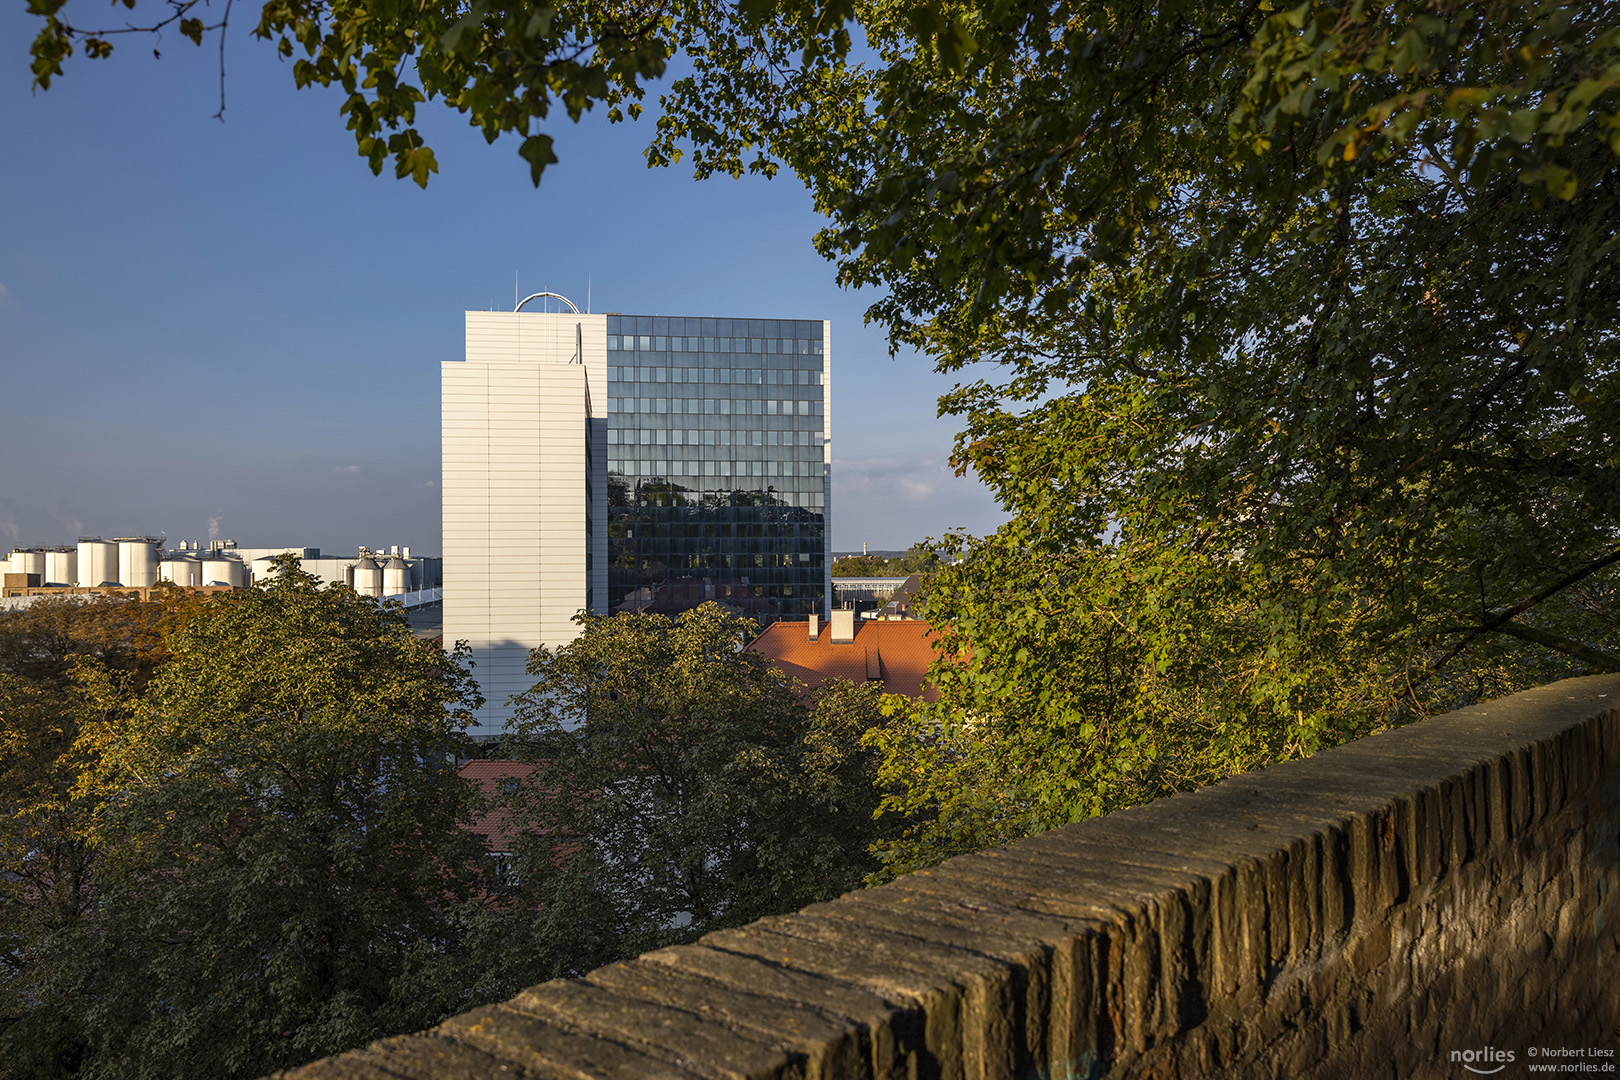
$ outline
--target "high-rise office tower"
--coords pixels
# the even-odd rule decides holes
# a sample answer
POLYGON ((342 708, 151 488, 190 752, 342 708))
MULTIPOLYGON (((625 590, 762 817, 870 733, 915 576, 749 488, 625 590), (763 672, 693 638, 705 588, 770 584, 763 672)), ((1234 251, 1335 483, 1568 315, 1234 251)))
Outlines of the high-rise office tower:
POLYGON ((506 699, 530 685, 524 668, 531 648, 564 644, 576 635, 575 612, 651 611, 674 614, 710 599, 763 621, 826 613, 830 596, 830 327, 823 321, 468 311, 466 360, 442 364, 445 642, 467 641, 486 703, 473 734, 498 734, 511 714, 506 699))

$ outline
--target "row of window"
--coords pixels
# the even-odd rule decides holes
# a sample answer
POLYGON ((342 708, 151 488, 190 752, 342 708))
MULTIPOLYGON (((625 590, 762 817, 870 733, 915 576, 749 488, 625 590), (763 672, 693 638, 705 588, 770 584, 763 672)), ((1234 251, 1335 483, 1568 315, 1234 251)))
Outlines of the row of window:
POLYGON ((638 429, 610 427, 607 433, 608 445, 732 446, 741 447, 795 447, 818 450, 823 446, 822 432, 807 430, 795 431, 763 430, 738 431, 707 429, 702 431, 681 429, 649 428, 638 429))
POLYGON ((609 458, 609 471, 627 475, 648 476, 653 475, 679 477, 684 476, 786 478, 813 478, 818 482, 826 475, 827 467, 823 462, 808 461, 654 460, 609 458))
POLYGON ((606 320, 606 332, 611 335, 639 334, 644 335, 695 335, 729 337, 746 337, 799 338, 811 340, 822 340, 825 325, 819 320, 797 320, 631 315, 610 314, 606 320))
MULTIPOLYGON (((735 498, 739 506, 781 513, 794 513, 820 518, 825 512, 824 489, 814 480, 804 481, 788 479, 766 483, 754 488, 700 488, 697 481, 685 477, 692 488, 670 482, 668 478, 656 477, 657 485, 643 485, 632 494, 610 492, 609 507, 614 511, 653 509, 685 510, 694 507, 705 507, 714 502, 735 498)), ((716 483, 720 478, 711 478, 702 484, 716 483)))
POLYGON ((615 534, 608 551, 624 552, 651 551, 719 552, 738 555, 758 555, 769 562, 756 563, 764 568, 798 562, 821 565, 826 556, 825 533, 812 536, 734 536, 730 534, 697 536, 706 526, 684 525, 678 521, 643 522, 631 527, 627 521, 619 521, 625 534, 615 534))
POLYGON ((823 341, 772 337, 731 337, 652 335, 622 335, 608 334, 607 349, 610 353, 637 352, 778 355, 820 356, 824 354, 823 341))
POLYGON ((681 384, 772 385, 823 386, 823 373, 819 367, 794 369, 760 368, 698 367, 657 365, 610 367, 607 372, 610 383, 670 383, 681 384))
POLYGON ((824 565, 820 556, 803 553, 725 552, 694 546, 694 542, 675 540, 662 545, 641 545, 633 552, 620 552, 620 558, 611 562, 610 566, 620 569, 646 569, 668 565, 683 568, 731 569, 750 572, 754 581, 817 579, 821 575, 815 572, 824 565))
POLYGON ((750 400, 685 398, 681 397, 625 398, 611 397, 609 401, 609 413, 638 413, 694 415, 822 416, 824 411, 822 400, 754 399, 750 400))
POLYGON ((656 517, 665 520, 696 520, 721 523, 764 523, 771 531, 796 527, 801 535, 820 535, 816 530, 824 529, 824 513, 786 502, 756 488, 714 487, 701 490, 691 488, 662 477, 652 477, 629 482, 623 475, 609 476, 610 522, 634 514, 637 518, 656 517))

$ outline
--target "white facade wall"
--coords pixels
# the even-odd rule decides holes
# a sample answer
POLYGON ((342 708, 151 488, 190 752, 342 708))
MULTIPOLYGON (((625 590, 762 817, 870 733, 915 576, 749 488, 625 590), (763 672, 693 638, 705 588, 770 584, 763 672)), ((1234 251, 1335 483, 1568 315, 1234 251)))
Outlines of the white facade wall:
POLYGON ((588 454, 601 463, 606 455, 605 395, 591 391, 606 386, 605 315, 467 312, 465 361, 442 364, 444 639, 448 648, 465 640, 485 702, 471 734, 499 735, 511 715, 506 699, 531 685, 525 670, 531 649, 566 644, 579 634, 572 617, 582 608, 602 608, 606 594, 606 471, 587 467, 588 454))

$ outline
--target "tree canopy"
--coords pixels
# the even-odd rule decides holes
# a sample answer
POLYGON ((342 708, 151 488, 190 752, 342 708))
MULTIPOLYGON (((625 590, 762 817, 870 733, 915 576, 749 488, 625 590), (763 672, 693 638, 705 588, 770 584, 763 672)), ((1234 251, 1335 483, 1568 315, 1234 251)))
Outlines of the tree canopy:
POLYGON ((898 556, 888 557, 881 555, 846 555, 835 560, 832 567, 832 577, 886 576, 907 576, 934 570, 939 562, 937 553, 923 544, 916 544, 898 556))
POLYGON ((156 643, 142 633, 165 608, 128 602, 71 605, 0 622, 0 656, 13 657, 0 672, 0 910, 5 950, 0 982, 0 1075, 37 1077, 254 1076, 431 1022, 470 1004, 461 985, 438 976, 468 946, 467 915, 483 887, 483 842, 465 828, 479 803, 453 768, 476 693, 458 659, 413 636, 401 610, 318 581, 287 564, 267 587, 216 596, 168 622, 156 643), (61 626, 73 652, 65 675, 55 675, 39 627, 61 626), (156 659, 119 670, 127 656, 156 659))
POLYGON ((879 687, 833 682, 810 694, 745 646, 754 624, 708 603, 674 618, 652 613, 580 616, 583 633, 573 643, 531 655, 532 690, 518 698, 510 751, 536 769, 506 800, 518 837, 519 877, 544 892, 542 902, 574 914, 575 930, 603 942, 603 962, 837 896, 878 868, 867 848, 890 827, 877 825, 876 754, 861 747, 862 735, 881 722, 879 687))

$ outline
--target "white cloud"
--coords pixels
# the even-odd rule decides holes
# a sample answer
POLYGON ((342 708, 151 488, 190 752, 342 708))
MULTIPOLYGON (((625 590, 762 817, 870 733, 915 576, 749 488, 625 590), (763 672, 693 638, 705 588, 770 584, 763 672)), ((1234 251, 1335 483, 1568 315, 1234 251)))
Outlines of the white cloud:
POLYGON ((340 465, 334 467, 334 472, 340 474, 357 474, 363 471, 361 466, 357 465, 340 465))
POLYGON ((947 463, 932 459, 872 458, 855 460, 834 460, 832 471, 835 497, 879 495, 913 504, 925 502, 934 496, 942 482, 953 475, 947 463))
POLYGON ((875 549, 902 549, 928 536, 940 537, 951 528, 964 527, 976 535, 991 532, 1006 519, 985 487, 972 477, 958 477, 944 457, 922 454, 835 460, 833 466, 832 512, 835 550, 856 550, 866 541, 875 549))

